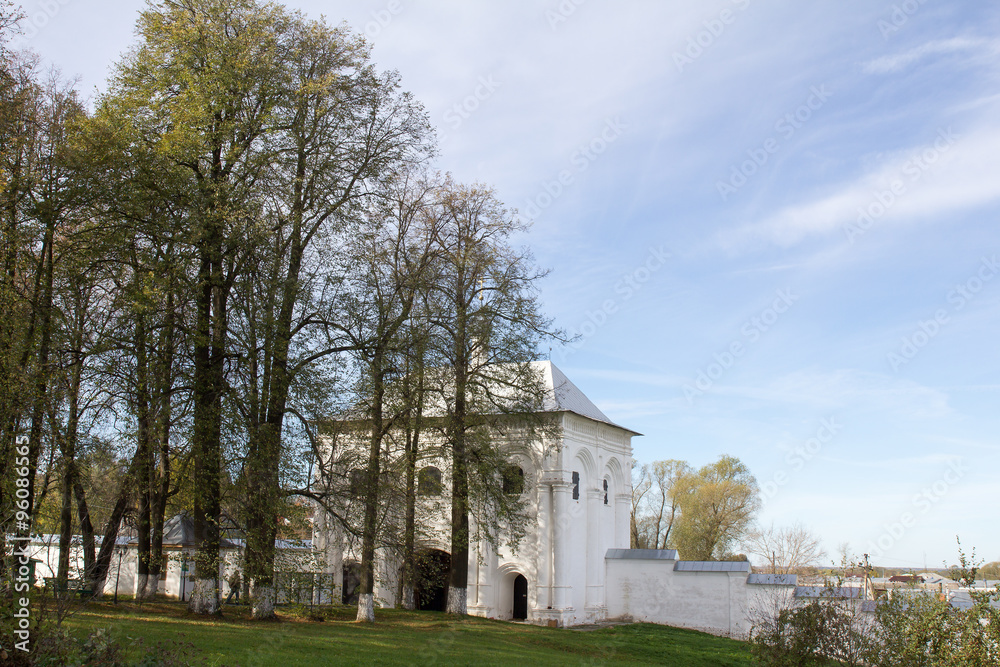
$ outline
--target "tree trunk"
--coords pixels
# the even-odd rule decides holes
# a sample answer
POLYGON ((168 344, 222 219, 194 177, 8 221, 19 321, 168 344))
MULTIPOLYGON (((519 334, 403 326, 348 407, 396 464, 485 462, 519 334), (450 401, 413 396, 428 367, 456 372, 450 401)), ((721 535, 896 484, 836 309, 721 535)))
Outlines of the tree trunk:
POLYGON ((152 474, 151 459, 152 455, 150 418, 149 369, 147 350, 146 321, 144 314, 135 312, 135 333, 134 340, 136 360, 136 389, 135 398, 137 418, 137 445, 136 454, 138 465, 136 474, 138 502, 137 523, 137 555, 135 596, 140 600, 145 598, 150 566, 150 486, 152 474))
POLYGON ((62 478, 59 550, 57 573, 57 588, 66 588, 69 576, 69 566, 72 537, 73 518, 72 513, 72 501, 73 485, 72 464, 64 454, 64 468, 62 478))
POLYGON ((455 405, 452 428, 452 497, 451 520, 451 556, 447 610, 450 614, 467 615, 467 591, 468 581, 469 537, 468 479, 466 441, 466 393, 468 364, 465 344, 463 314, 459 312, 460 330, 455 351, 455 405))
POLYGON ((74 477, 74 493, 77 504, 78 519, 81 531, 84 560, 84 578, 87 583, 87 587, 93 590, 91 578, 96 563, 95 542, 95 534, 85 496, 85 491, 77 473, 74 477))
POLYGON ((356 621, 361 622, 374 622, 374 607, 373 603, 375 546, 377 526, 381 445, 383 433, 384 366, 384 352, 380 349, 375 352, 372 364, 373 393, 371 408, 371 435, 366 474, 365 509, 363 528, 358 611, 356 621))
POLYGON ((413 611, 416 606, 414 593, 416 576, 415 527, 416 469, 422 419, 422 408, 424 398, 422 368, 422 361, 418 361, 420 368, 417 383, 415 401, 411 402, 411 406, 405 438, 406 474, 406 499, 404 539, 403 570, 401 580, 400 600, 404 609, 413 611), (415 404, 415 418, 412 416, 415 404))
POLYGON ((92 582, 95 597, 102 595, 104 589, 112 558, 116 549, 116 544, 121 522, 128 508, 130 498, 134 490, 136 469, 138 465, 138 459, 134 456, 126 474, 121 481, 117 497, 106 527, 104 533, 99 551, 92 571, 87 578, 92 582))
MULTIPOLYGON (((39 311, 40 329, 40 338, 37 351, 37 364, 35 370, 34 392, 28 444, 29 450, 28 500, 27 516, 34 518, 35 482, 39 458, 42 450, 42 434, 47 398, 47 391, 50 373, 49 358, 51 343, 51 325, 53 305, 53 285, 54 277, 53 254, 53 243, 55 220, 50 218, 47 222, 41 254, 40 275, 42 279, 38 302, 36 306, 39 311)), ((19 523, 17 533, 18 538, 27 538, 30 534, 30 525, 22 527, 19 523)))
POLYGON ((209 221, 203 242, 196 308, 197 318, 194 346, 194 401, 192 454, 195 462, 194 477, 194 530, 196 543, 195 566, 189 609, 197 614, 216 614, 219 609, 219 566, 221 499, 221 392, 224 385, 224 360, 226 337, 222 269, 222 249, 220 222, 209 221))
MULTIPOLYGON (((294 221, 288 267, 279 291, 281 298, 280 309, 269 337, 271 344, 264 346, 264 354, 270 356, 268 365, 271 375, 262 398, 266 411, 262 425, 257 430, 247 465, 250 491, 254 494, 254 502, 250 504, 247 542, 246 577, 251 583, 252 616, 256 619, 273 618, 275 600, 274 579, 275 541, 277 537, 278 507, 281 500, 279 470, 282 450, 281 439, 288 394, 291 382, 288 371, 288 355, 291 344, 293 312, 299 289, 299 276, 303 255, 301 239, 301 208, 299 203, 293 215, 294 221)), ((304 161, 300 161, 299 172, 304 173, 304 161)), ((301 186, 299 178, 296 184, 296 193, 301 186)), ((301 199, 297 193, 296 203, 301 199)))
MULTIPOLYGON (((174 380, 173 362, 175 351, 175 328, 174 295, 176 284, 172 267, 168 267, 169 277, 164 323, 159 345, 161 360, 156 372, 156 437, 158 461, 150 481, 150 547, 148 577, 144 597, 151 600, 157 594, 163 566, 163 537, 166 507, 169 494, 170 476, 170 446, 169 441, 172 422, 172 396, 174 380)), ((168 257, 173 258, 173 247, 170 243, 167 252, 168 257)))

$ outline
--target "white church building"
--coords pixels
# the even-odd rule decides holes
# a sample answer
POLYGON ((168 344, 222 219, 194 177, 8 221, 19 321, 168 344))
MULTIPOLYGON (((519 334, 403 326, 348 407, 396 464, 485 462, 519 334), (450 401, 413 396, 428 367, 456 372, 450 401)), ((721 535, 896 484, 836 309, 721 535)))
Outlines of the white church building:
MULTIPOLYGON (((762 600, 793 595, 795 579, 751 574, 748 562, 731 563, 679 561, 676 550, 630 550, 632 438, 641 434, 614 423, 550 361, 535 362, 549 395, 545 409, 558 423, 556 442, 509 443, 505 448, 511 463, 522 470, 529 528, 515 553, 505 548, 495 552, 486 541, 470 544, 467 606, 470 614, 559 626, 590 624, 614 618, 641 620, 695 628, 736 636, 746 634, 749 610, 762 600)), ((442 472, 431 461, 423 463, 418 475, 424 493, 418 495, 417 524, 426 527, 420 545, 426 560, 447 572, 449 535, 450 501, 445 492, 436 495, 431 487, 441 488, 442 472)), ((319 508, 314 519, 313 544, 324 571, 343 581, 343 602, 351 602, 360 549, 346 540, 332 518, 319 508)), ((381 550, 376 568, 375 603, 392 607, 397 601, 400 568, 399 559, 381 550)), ((419 608, 444 610, 445 590, 417 591, 419 608)))

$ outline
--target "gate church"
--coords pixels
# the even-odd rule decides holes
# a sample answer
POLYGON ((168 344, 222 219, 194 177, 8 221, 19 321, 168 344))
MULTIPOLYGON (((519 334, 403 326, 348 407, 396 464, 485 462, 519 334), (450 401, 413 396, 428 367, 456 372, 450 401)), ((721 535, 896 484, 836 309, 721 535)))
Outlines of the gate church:
MULTIPOLYGON (((597 622, 608 617, 605 556, 611 550, 628 549, 630 536, 631 470, 631 438, 638 433, 614 424, 550 361, 534 362, 548 393, 545 411, 556 416, 558 427, 555 446, 544 447, 542 442, 519 442, 509 448, 509 459, 517 472, 517 489, 527 502, 528 530, 515 554, 503 548, 495 552, 486 541, 470 544, 468 592, 468 613, 498 619, 520 619, 543 624, 552 621, 561 626, 597 622)), ((444 610, 449 553, 450 500, 446 491, 446 477, 432 459, 418 470, 417 525, 429 528, 420 547, 425 581, 438 579, 442 587, 427 586, 417 592, 419 606, 444 610)), ((327 573, 343 577, 345 600, 355 584, 359 548, 351 547, 331 517, 320 509, 315 518, 313 542, 327 573)), ((380 550, 376 571, 375 600, 390 607, 397 602, 399 560, 380 550)))

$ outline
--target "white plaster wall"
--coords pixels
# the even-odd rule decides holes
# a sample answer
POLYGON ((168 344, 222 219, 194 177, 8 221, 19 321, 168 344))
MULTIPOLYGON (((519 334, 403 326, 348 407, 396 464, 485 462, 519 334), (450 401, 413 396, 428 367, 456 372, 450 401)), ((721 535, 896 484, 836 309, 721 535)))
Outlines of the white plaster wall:
POLYGON ((737 635, 744 626, 746 603, 746 572, 674 572, 674 560, 607 559, 607 588, 608 616, 614 618, 630 618, 635 620, 737 635))
POLYGON ((747 572, 674 572, 675 560, 606 559, 608 616, 695 629, 742 638, 746 636, 756 615, 790 604, 794 591, 794 586, 760 585, 747 585, 747 572))

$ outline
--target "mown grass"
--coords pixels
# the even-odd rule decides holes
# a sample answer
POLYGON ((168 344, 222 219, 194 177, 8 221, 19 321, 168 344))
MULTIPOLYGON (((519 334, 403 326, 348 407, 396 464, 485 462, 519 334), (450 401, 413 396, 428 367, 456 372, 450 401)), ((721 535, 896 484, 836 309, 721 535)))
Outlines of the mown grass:
POLYGON ((280 609, 277 622, 250 622, 245 608, 227 607, 223 617, 206 619, 188 614, 182 605, 174 603, 118 604, 90 602, 66 618, 65 625, 78 637, 104 627, 128 646, 128 659, 139 660, 150 655, 166 657, 179 649, 209 665, 288 667, 323 665, 513 665, 528 667, 577 664, 610 665, 746 666, 751 664, 745 643, 697 632, 648 624, 623 625, 592 630, 555 629, 469 617, 460 619, 442 613, 377 610, 375 625, 353 623, 354 609, 331 610, 323 622, 310 621, 280 609))

